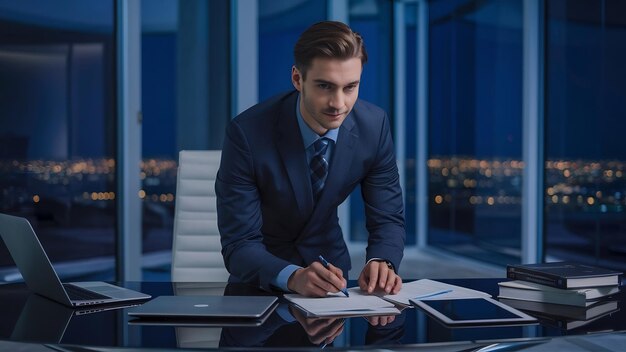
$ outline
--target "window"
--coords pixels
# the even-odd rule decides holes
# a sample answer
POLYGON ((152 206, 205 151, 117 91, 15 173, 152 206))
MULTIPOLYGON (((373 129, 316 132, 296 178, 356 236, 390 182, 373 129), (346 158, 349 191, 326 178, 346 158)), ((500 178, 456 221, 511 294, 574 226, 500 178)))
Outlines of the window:
POLYGON ((626 266, 626 158, 626 147, 623 136, 626 125, 626 69, 623 64, 626 60, 626 19, 622 15, 626 10, 626 4, 620 1, 572 1, 557 0, 547 2, 546 49, 546 135, 545 229, 546 253, 548 259, 566 259, 624 270, 626 266))
POLYGON ((494 1, 445 0, 429 3, 430 28, 429 41, 429 188, 428 192, 429 214, 428 243, 462 255, 502 265, 520 261, 521 207, 521 182, 523 163, 521 159, 522 39, 522 2, 516 0, 494 1))
POLYGON ((258 40, 259 90, 259 101, 263 101, 277 94, 293 90, 294 88, 291 82, 291 69, 294 63, 293 54, 294 45, 302 32, 312 24, 326 19, 326 5, 324 1, 310 0, 287 1, 265 0, 259 0, 259 36, 258 40))
MULTIPOLYGON (((115 140, 116 130, 115 75, 116 46, 114 28, 114 2, 97 0, 65 0, 56 2, 26 1, 0 1, 0 32, 12 34, 0 37, 0 143, 0 212, 26 217, 31 222, 50 258, 57 266, 60 276, 113 278, 116 222, 116 177, 115 140), (80 262, 69 271, 59 263, 80 262)), ((11 273, 13 264, 4 245, 0 244, 0 270, 11 273)))
POLYGON ((143 118, 141 179, 142 187, 140 194, 143 204, 143 250, 146 267, 144 278, 148 277, 153 280, 168 280, 173 229, 178 153, 182 150, 196 150, 221 149, 226 125, 230 118, 230 104, 229 3, 221 1, 193 1, 166 0, 158 2, 142 1, 142 100, 143 118))
MULTIPOLYGON (((363 38, 368 56, 368 61, 363 70, 359 92, 359 98, 375 104, 387 112, 392 126, 394 122, 393 118, 392 103, 393 70, 392 59, 392 2, 383 0, 369 1, 350 0, 349 5, 349 24, 353 31, 360 33, 363 38)), ((350 239, 354 241, 366 241, 368 237, 365 221, 364 205, 359 185, 350 196, 350 239)))

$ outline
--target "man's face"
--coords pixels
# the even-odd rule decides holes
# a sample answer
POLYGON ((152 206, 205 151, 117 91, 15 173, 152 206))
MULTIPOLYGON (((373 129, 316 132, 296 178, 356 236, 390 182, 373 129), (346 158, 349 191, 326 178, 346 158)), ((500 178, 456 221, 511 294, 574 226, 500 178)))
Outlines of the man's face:
POLYGON ((362 70, 361 58, 353 58, 345 60, 320 58, 315 58, 306 73, 306 81, 302 76, 301 72, 294 66, 292 70, 292 82, 297 90, 301 93, 300 104, 300 110, 304 120, 309 127, 319 135, 325 134, 328 130, 340 127, 343 122, 352 109, 358 97, 359 83, 362 70))

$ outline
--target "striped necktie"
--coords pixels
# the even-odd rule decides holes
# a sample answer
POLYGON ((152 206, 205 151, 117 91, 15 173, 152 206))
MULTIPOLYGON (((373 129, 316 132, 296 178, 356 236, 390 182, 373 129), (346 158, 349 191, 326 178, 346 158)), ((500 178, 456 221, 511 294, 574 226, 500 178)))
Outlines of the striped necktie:
POLYGON ((328 162, 324 156, 328 147, 330 140, 327 138, 323 137, 316 140, 314 144, 315 153, 310 162, 311 181, 314 198, 317 202, 319 195, 325 184, 326 179, 328 174, 328 162))

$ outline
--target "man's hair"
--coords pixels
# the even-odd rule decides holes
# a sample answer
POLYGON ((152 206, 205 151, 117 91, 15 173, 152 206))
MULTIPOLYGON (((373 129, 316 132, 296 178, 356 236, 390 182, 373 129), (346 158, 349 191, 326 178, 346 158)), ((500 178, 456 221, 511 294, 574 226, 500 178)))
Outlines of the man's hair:
POLYGON ((294 55, 295 65, 302 75, 303 81, 306 77, 306 73, 315 58, 328 58, 345 60, 353 58, 360 58, 363 66, 367 61, 367 55, 361 35, 353 31, 345 24, 341 22, 331 21, 325 21, 316 23, 303 32, 296 43, 294 49, 294 55))

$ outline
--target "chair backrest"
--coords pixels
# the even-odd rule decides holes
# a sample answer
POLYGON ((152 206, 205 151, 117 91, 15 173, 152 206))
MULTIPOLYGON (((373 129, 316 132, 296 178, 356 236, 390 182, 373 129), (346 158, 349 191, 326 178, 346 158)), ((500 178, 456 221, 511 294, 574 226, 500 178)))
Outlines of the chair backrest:
POLYGON ((221 251, 220 237, 217 224, 215 181, 221 157, 221 151, 184 151, 179 152, 179 160, 177 180, 172 253, 172 282, 226 282, 229 275, 225 268, 221 251))

